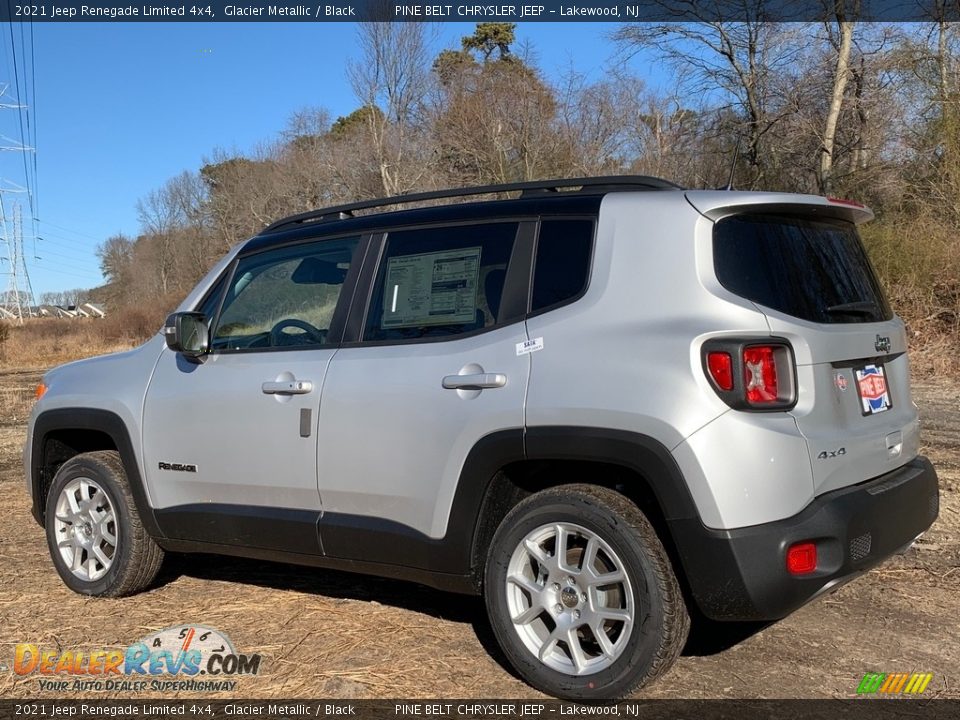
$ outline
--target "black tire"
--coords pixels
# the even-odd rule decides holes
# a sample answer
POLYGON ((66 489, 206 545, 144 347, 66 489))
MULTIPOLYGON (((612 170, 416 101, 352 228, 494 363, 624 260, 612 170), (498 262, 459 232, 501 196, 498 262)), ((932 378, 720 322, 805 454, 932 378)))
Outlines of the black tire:
MULTIPOLYGON (((96 451, 75 456, 62 465, 55 476, 46 500, 45 523, 48 545, 53 564, 64 583, 77 593, 105 597, 119 597, 134 594, 147 588, 154 580, 163 562, 164 552, 147 533, 140 520, 120 456, 116 451, 96 451), (65 487, 82 478, 93 481, 105 494, 113 511, 114 521, 110 527, 116 540, 108 568, 102 576, 90 580, 73 573, 57 544, 70 536, 70 530, 57 521, 57 506, 65 487)), ((94 566, 102 569, 105 565, 94 559, 94 566)), ((77 522, 69 524, 70 528, 84 524, 77 522)), ((82 558, 91 558, 89 553, 82 558)))
MULTIPOLYGON (((484 595, 490 622, 500 645, 515 669, 530 685, 555 697, 583 701, 596 701, 623 698, 666 673, 678 657, 688 636, 690 621, 683 597, 668 557, 652 525, 634 503, 618 493, 602 487, 577 484, 552 488, 527 497, 509 512, 494 535, 484 574, 484 595), (622 564, 633 598, 634 617, 628 635, 625 622, 618 630, 624 637, 617 637, 615 626, 606 626, 620 650, 615 660, 605 660, 598 652, 596 661, 611 663, 586 675, 560 671, 545 664, 525 642, 510 615, 507 578, 512 556, 527 536, 552 523, 569 523, 584 528, 607 544, 622 564)), ((558 603, 532 622, 542 624, 534 632, 550 632, 560 610, 581 613, 558 603)), ((557 595, 558 599, 573 603, 595 591, 586 587, 583 595, 557 595)), ((627 584, 621 584, 616 596, 626 607, 627 584)), ((555 645, 551 653, 565 652, 574 661, 568 645, 555 645)), ((593 606, 593 599, 580 602, 586 616, 593 606)), ((553 582, 536 581, 535 587, 554 588, 553 582)), ((532 561, 530 573, 539 574, 541 563, 532 561)), ((577 536, 565 548, 568 561, 577 536)), ((582 637, 588 644, 595 636, 592 630, 582 637)), ((532 591, 523 591, 524 595, 534 604, 532 591)), ((572 581, 589 584, 586 575, 572 581)), ((588 550, 582 550, 581 563, 588 550)))

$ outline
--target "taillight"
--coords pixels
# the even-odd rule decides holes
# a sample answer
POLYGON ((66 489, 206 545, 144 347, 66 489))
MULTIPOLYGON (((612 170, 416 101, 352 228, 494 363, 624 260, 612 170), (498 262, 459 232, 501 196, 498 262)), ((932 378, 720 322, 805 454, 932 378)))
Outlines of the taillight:
POLYGON ((744 377, 746 397, 747 402, 753 405, 767 405, 779 402, 778 391, 778 378, 774 346, 751 346, 743 350, 744 377))
POLYGON ((731 407, 740 410, 765 411, 780 411, 793 407, 796 402, 795 368, 791 347, 787 341, 777 338, 761 341, 741 339, 717 339, 708 340, 703 347, 703 367, 713 389, 731 407))
POLYGON ((788 548, 786 556, 786 565, 789 573, 795 575, 802 575, 811 573, 815 571, 817 566, 817 549, 815 543, 811 542, 800 542, 792 545, 788 548))
POLYGON ((858 208, 865 208, 866 206, 862 203, 853 200, 841 198, 833 197, 828 197, 827 199, 829 203, 840 204, 850 206, 858 208))
POLYGON ((732 358, 728 352, 716 351, 707 354, 707 364, 710 376, 721 390, 730 391, 734 388, 732 358))

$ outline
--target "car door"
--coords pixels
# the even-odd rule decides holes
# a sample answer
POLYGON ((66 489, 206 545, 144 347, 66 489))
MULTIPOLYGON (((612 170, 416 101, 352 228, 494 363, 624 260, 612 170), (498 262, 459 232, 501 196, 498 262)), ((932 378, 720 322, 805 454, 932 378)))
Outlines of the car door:
POLYGON ((169 350, 163 351, 145 397, 143 429, 145 471, 149 492, 161 529, 171 538, 315 554, 321 553, 316 528, 321 506, 317 485, 317 412, 328 366, 338 345, 355 270, 353 259, 360 239, 354 237, 296 243, 239 256, 223 285, 222 300, 205 306, 220 307, 211 325, 209 354, 197 363, 169 350))
POLYGON ((355 343, 346 342, 330 363, 319 424, 320 489, 324 504, 321 534, 327 556, 437 569, 443 562, 437 550, 449 532, 472 532, 472 528, 448 528, 451 506, 467 456, 482 439, 507 434, 521 457, 524 399, 530 366, 524 321, 533 223, 498 222, 394 231, 381 238, 382 250, 375 272, 371 272, 369 302, 355 343))

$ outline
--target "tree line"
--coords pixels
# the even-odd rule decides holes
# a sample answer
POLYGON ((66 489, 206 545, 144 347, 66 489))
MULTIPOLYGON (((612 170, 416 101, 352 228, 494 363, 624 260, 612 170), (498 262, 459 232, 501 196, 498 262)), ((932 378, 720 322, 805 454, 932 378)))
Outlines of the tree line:
MULTIPOLYGON (((879 219, 864 229, 866 243, 899 311, 908 319, 915 342, 955 342, 960 325, 960 26, 948 21, 954 0, 930 0, 930 23, 861 23, 841 0, 817 23, 779 23, 738 19, 626 25, 609 38, 613 61, 601 79, 588 78, 574 69, 550 79, 535 62, 535 48, 518 42, 513 23, 482 23, 456 47, 436 53, 432 25, 413 23, 370 23, 357 26, 359 58, 345 69, 358 103, 353 113, 335 119, 323 108, 311 107, 295 113, 276 139, 240 156, 216 150, 201 168, 171 178, 138 202, 139 235, 109 237, 98 250, 107 284, 93 295, 118 306, 147 302, 172 307, 227 249, 279 217, 336 203, 443 188, 560 177, 618 174, 653 174, 692 188, 725 187, 738 154, 733 184, 736 189, 780 190, 846 197, 870 204, 879 219), (675 80, 667 89, 651 87, 629 58, 639 52, 670 68, 675 80)), ((740 0, 757 8, 763 0, 740 0)))

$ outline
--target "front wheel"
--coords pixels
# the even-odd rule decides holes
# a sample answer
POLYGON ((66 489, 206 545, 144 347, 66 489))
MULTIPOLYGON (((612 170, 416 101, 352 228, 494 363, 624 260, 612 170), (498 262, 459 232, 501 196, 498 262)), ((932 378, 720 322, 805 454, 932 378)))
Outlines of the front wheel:
POLYGON ((75 592, 97 596, 117 597, 132 594, 144 589, 153 581, 162 563, 164 552, 148 534, 141 523, 120 456, 116 451, 98 451, 78 455, 65 462, 56 473, 46 501, 45 522, 49 550, 55 567, 63 582, 75 592))
POLYGON ((665 673, 678 657, 689 631, 689 617, 667 554, 649 521, 633 502, 609 489, 587 485, 568 485, 533 494, 517 505, 504 519, 494 537, 485 572, 485 598, 490 621, 498 641, 518 673, 533 686, 556 697, 580 700, 600 700, 624 697, 665 673))

